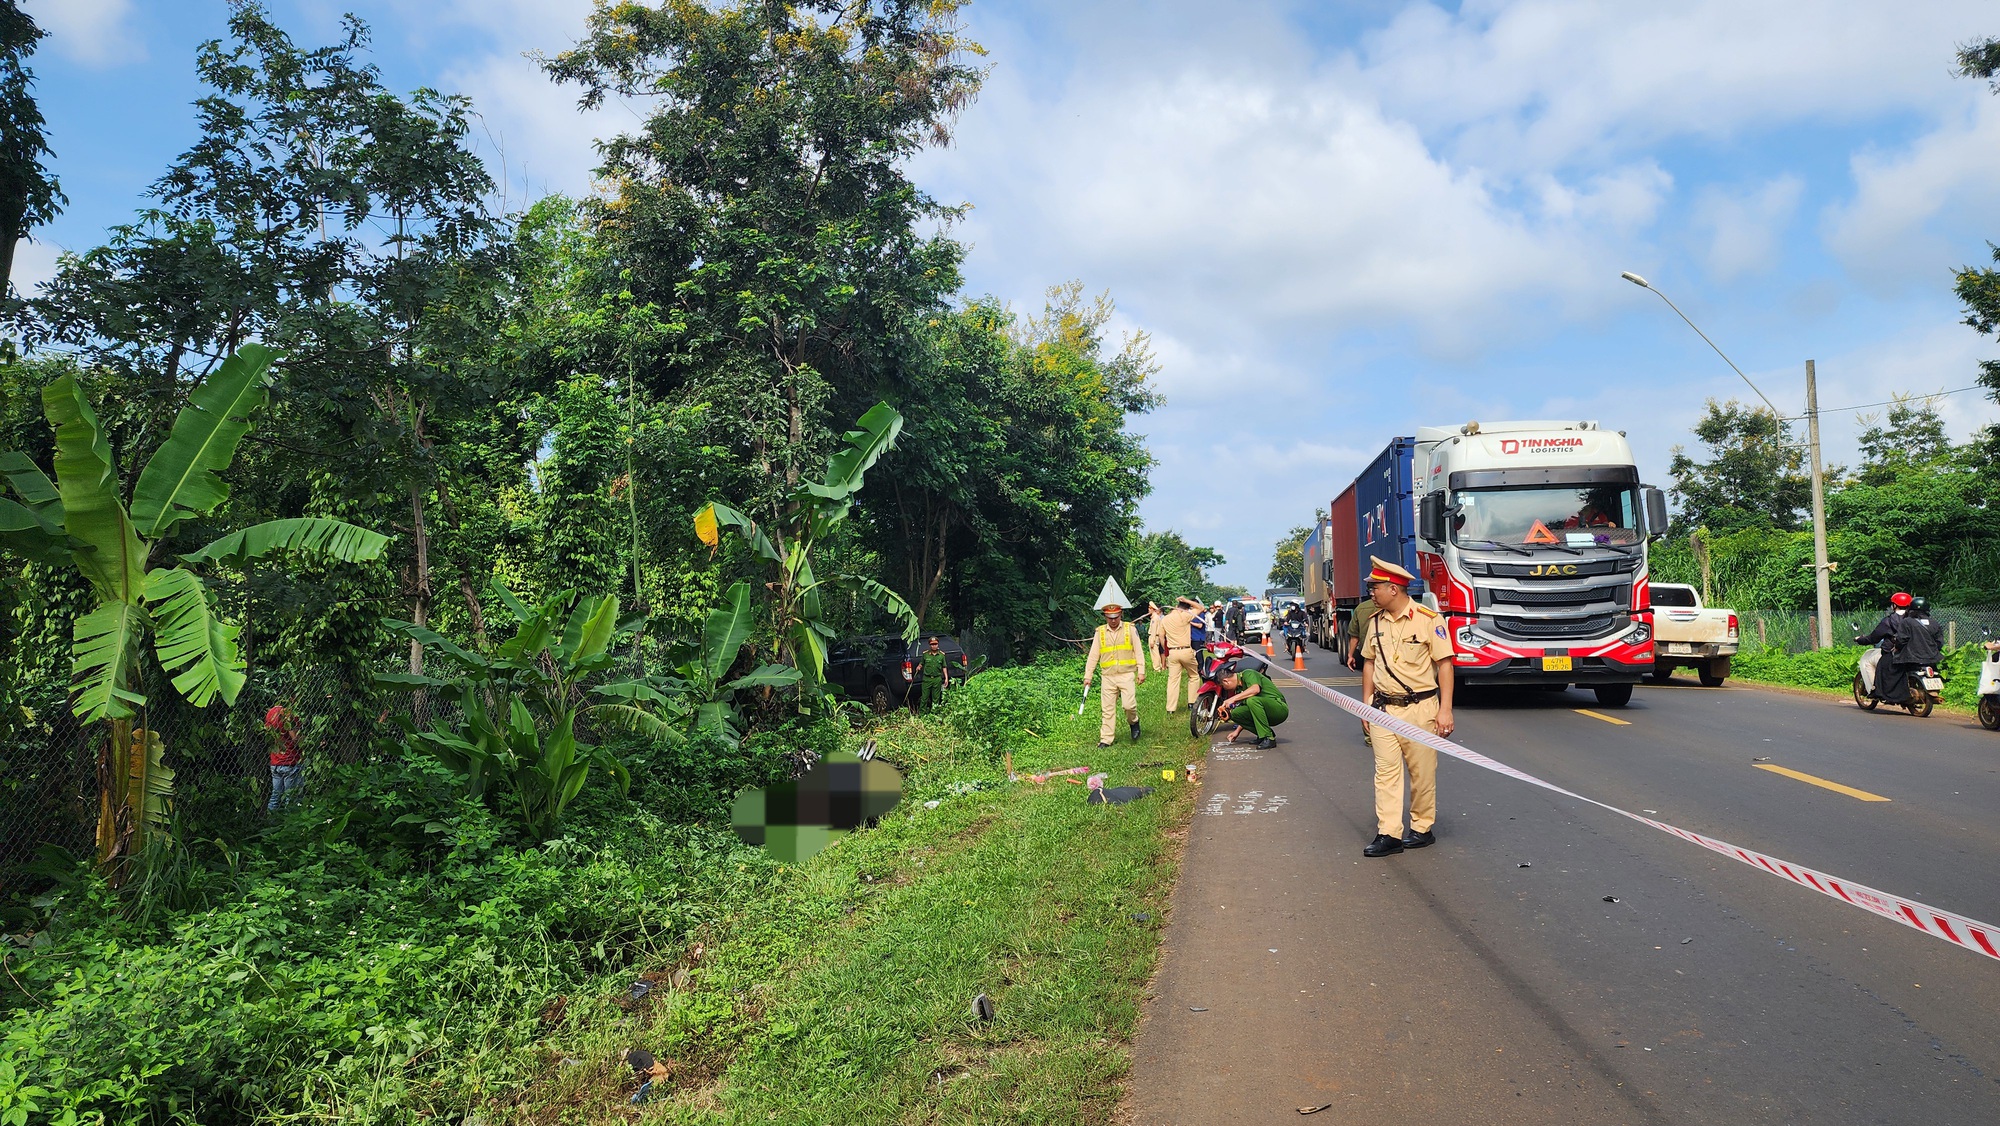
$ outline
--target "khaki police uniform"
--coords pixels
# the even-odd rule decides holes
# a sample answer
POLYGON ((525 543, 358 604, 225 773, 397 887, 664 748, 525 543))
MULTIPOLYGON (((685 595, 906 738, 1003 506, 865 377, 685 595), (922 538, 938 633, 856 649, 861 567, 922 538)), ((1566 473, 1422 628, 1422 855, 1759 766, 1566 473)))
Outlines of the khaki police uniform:
POLYGON ((1102 673, 1099 681, 1102 715, 1100 743, 1110 743, 1114 740, 1117 710, 1122 705, 1130 722, 1136 723, 1136 680, 1146 672, 1146 648, 1136 627, 1122 620, 1116 632, 1106 625, 1097 626, 1087 660, 1084 676, 1087 683, 1101 665, 1102 673))
MULTIPOLYGON (((1361 651, 1362 659, 1374 662, 1373 690, 1387 701, 1380 707, 1390 715, 1435 734, 1440 707, 1435 662, 1452 660, 1453 649, 1442 617, 1412 599, 1399 615, 1381 609, 1371 618, 1361 651)), ((1398 838, 1403 836, 1403 805, 1405 773, 1409 784, 1409 829, 1415 833, 1429 832, 1436 820, 1435 787, 1437 752, 1427 745, 1397 735, 1380 725, 1370 724, 1369 733, 1375 760, 1375 800, 1379 833, 1398 838)))
POLYGON ((1191 627, 1198 614, 1195 610, 1179 607, 1165 615, 1160 626, 1165 653, 1162 664, 1167 676, 1166 712, 1170 715, 1175 714, 1180 702, 1183 677, 1187 677, 1190 703, 1199 680, 1196 658, 1191 646, 1191 627))

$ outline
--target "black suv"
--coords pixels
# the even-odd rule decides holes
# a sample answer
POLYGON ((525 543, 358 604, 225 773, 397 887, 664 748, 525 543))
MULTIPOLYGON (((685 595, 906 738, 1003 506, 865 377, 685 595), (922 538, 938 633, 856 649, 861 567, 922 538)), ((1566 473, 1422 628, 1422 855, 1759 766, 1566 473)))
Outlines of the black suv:
POLYGON ((921 657, 932 637, 937 638, 948 663, 953 684, 971 674, 968 657, 957 639, 947 633, 924 633, 911 643, 905 643, 900 635, 870 635, 843 640, 833 647, 826 666, 826 680, 852 698, 869 702, 876 714, 883 714, 909 701, 921 677, 921 657))

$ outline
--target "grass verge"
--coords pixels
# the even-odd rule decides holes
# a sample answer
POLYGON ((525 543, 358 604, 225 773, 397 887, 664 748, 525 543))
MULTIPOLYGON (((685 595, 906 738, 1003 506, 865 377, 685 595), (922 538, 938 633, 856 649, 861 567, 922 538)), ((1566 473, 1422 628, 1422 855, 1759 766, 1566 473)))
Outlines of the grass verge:
POLYGON ((1012 752, 1019 774, 1084 764, 1111 774, 1110 784, 1153 784, 1154 795, 1124 807, 1089 806, 1083 785, 1008 781, 985 747, 938 720, 901 716, 875 731, 882 756, 906 768, 905 801, 875 829, 850 836, 779 879, 702 942, 698 956, 647 974, 668 984, 640 1005, 581 1015, 550 1042, 554 1067, 514 1110, 536 1122, 593 1122, 622 1119, 684 1123, 1098 1123, 1110 1120, 1121 1094, 1143 993, 1153 968, 1194 797, 1182 770, 1205 746, 1161 720, 1163 677, 1141 687, 1142 741, 1097 750, 1098 706, 1043 708, 1012 752), (637 1083, 615 1060, 623 1047, 643 1047, 668 1061, 671 1073, 640 1108, 625 1101, 637 1083), (973 1018, 971 1000, 983 991, 996 1005, 990 1024, 973 1018))

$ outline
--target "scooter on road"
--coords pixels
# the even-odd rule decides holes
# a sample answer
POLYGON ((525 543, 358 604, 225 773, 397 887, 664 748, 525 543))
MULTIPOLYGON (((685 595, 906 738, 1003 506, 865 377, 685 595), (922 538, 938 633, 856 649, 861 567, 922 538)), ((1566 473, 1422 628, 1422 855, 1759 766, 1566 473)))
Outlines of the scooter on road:
POLYGON ((1977 715, 1982 726, 1989 730, 2000 730, 2000 641, 1988 640, 1984 642, 1979 677, 1977 715))
MULTIPOLYGON (((1918 718, 1928 717, 1942 694, 1943 681, 1935 667, 1926 667, 1912 670, 1908 679, 1908 697, 1899 705, 1918 718)), ((1872 648, 1860 658, 1851 688, 1855 705, 1867 711, 1874 711, 1884 700, 1876 694, 1876 673, 1884 652, 1878 648, 1872 648)), ((1996 723, 2000 723, 2000 713, 1996 713, 1996 723)))

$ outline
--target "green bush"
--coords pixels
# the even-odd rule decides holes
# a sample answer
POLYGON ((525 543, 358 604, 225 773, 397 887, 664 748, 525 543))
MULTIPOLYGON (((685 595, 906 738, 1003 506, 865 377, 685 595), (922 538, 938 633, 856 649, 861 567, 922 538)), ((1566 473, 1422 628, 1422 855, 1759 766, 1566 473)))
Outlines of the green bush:
POLYGON ((942 711, 945 721, 966 738, 979 741, 992 753, 1013 750, 1049 731, 1049 725, 1068 711, 1073 712, 1082 692, 1082 664, 1073 656, 1049 656, 1029 666, 988 669, 951 688, 942 711))
POLYGON ((585 1014, 640 964, 679 948, 695 930, 727 916, 765 885, 776 866, 723 830, 673 825, 630 805, 578 813, 572 834, 537 850, 514 843, 514 827, 477 803, 439 795, 451 780, 425 778, 436 766, 419 761, 350 772, 227 862, 196 849, 175 893, 144 913, 82 868, 40 903, 43 918, 30 947, 9 957, 10 978, 0 984, 0 1108, 19 1108, 31 1123, 60 1122, 70 1111, 86 1119, 231 1121, 298 1116, 368 1122, 462 1115, 471 1102, 527 1083, 547 1062, 533 1045, 552 1031, 541 1019, 555 997, 568 997, 571 1014, 585 1014))

